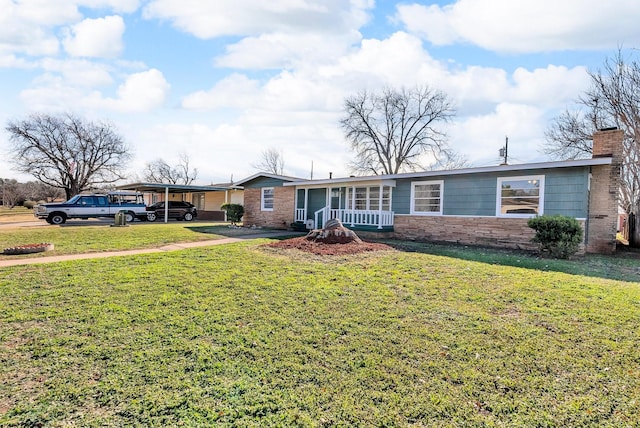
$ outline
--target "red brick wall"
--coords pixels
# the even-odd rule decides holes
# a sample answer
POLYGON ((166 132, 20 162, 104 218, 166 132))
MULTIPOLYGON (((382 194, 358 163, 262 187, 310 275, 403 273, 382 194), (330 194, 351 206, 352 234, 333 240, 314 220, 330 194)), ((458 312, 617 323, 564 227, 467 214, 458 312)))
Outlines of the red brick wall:
POLYGON ((614 253, 616 249, 616 239, 621 172, 622 148, 624 134, 622 130, 610 130, 595 132, 593 140, 593 157, 612 156, 613 160, 611 165, 592 166, 589 207, 589 214, 586 233, 587 237, 586 251, 592 253, 614 253))
POLYGON ((244 205, 245 213, 243 217, 243 226, 254 226, 286 229, 294 221, 295 203, 295 189, 292 187, 274 187, 274 207, 273 211, 261 211, 261 188, 248 188, 244 190, 244 205))

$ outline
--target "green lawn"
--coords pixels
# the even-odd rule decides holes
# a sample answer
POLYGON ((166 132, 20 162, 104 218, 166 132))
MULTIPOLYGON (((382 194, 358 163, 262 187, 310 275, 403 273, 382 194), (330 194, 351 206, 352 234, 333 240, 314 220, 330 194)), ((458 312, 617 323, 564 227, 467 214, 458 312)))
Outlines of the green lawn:
POLYGON ((349 257, 313 257, 258 247, 264 240, 168 253, 7 268, 0 271, 0 426, 450 426, 616 426, 639 426, 640 404, 640 283, 542 270, 546 261, 528 257, 527 264, 540 263, 538 269, 468 259, 486 257, 486 250, 473 250, 474 256, 429 254, 445 250, 415 243, 408 251, 389 251, 349 257))
POLYGON ((224 223, 208 223, 204 222, 190 223, 173 221, 166 223, 151 223, 137 222, 127 227, 112 227, 108 224, 93 226, 52 226, 42 222, 42 226, 16 227, 4 226, 0 228, 0 252, 4 248, 27 244, 45 242, 54 243, 54 250, 49 252, 17 256, 8 256, 0 254, 0 260, 7 259, 42 257, 54 255, 72 254, 158 247, 172 243, 219 239, 225 236, 234 236, 259 232, 259 230, 231 229, 224 223))

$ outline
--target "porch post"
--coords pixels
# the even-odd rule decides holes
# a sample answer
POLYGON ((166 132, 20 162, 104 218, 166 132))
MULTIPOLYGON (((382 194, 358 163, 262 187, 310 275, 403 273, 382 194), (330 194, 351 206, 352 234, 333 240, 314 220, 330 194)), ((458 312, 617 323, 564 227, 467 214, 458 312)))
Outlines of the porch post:
MULTIPOLYGON (((229 189, 225 190, 225 198, 224 200, 226 205, 228 202, 228 195, 229 189)), ((224 210, 224 221, 226 222, 228 221, 227 216, 227 210, 224 210)))
POLYGON ((308 212, 308 188, 305 188, 304 190, 305 194, 304 199, 304 218, 305 222, 307 220, 308 212))
POLYGON ((352 186, 351 189, 352 193, 351 198, 352 198, 351 209, 351 226, 354 227, 355 225, 354 221, 355 215, 355 190, 355 186, 352 186))
POLYGON ((384 185, 380 184, 379 189, 379 212, 378 225, 378 229, 382 229, 382 213, 383 209, 382 205, 383 199, 383 189, 384 185))
POLYGON ((298 219, 297 218, 298 194, 298 190, 295 186, 294 188, 294 221, 295 223, 298 219))

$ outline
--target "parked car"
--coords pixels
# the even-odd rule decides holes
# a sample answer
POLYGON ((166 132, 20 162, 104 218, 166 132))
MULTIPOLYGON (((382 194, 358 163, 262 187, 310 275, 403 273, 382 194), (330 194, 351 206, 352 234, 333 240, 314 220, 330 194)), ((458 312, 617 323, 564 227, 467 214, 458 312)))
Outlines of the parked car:
POLYGON ((63 224, 69 219, 82 219, 108 217, 115 218, 117 213, 123 211, 126 219, 127 223, 133 222, 136 218, 140 220, 147 220, 147 213, 142 194, 136 192, 115 191, 104 194, 79 194, 64 202, 37 204, 34 209, 34 216, 38 218, 46 220, 48 223, 58 225, 63 224))
MULTIPOLYGON (((180 220, 190 221, 197 217, 197 209, 193 204, 183 201, 169 201, 168 212, 168 218, 173 218, 180 220)), ((159 218, 164 220, 165 212, 165 202, 161 201, 153 204, 146 208, 148 221, 155 221, 159 218)))

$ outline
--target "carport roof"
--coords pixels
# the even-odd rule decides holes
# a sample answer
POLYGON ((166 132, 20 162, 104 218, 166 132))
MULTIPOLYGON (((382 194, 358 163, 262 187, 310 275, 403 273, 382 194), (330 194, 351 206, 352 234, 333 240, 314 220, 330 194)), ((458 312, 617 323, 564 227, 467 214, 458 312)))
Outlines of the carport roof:
POLYGON ((223 191, 243 188, 240 186, 219 186, 209 185, 211 186, 186 185, 162 183, 149 183, 141 182, 139 183, 134 183, 116 186, 116 189, 121 190, 130 190, 142 192, 168 192, 173 193, 196 192, 223 191))

